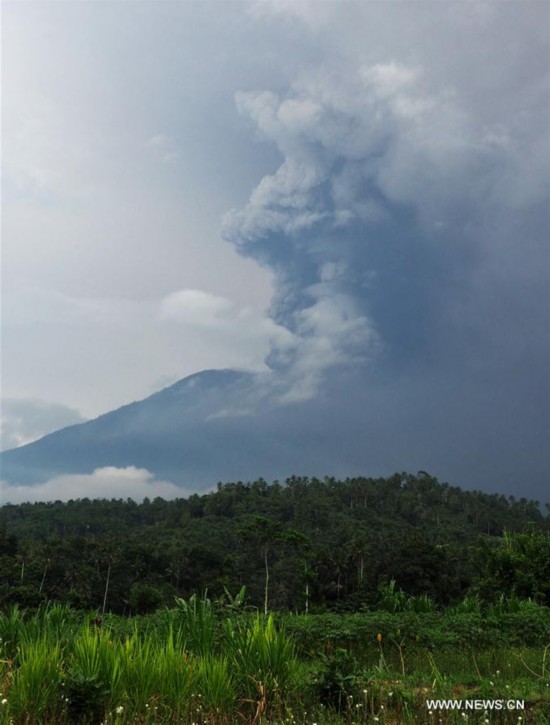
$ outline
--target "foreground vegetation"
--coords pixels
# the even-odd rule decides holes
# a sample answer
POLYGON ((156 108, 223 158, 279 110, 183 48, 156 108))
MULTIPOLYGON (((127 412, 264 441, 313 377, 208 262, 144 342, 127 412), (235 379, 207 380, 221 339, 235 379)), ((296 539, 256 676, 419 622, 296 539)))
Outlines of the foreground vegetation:
POLYGON ((33 614, 14 608, 0 617, 0 723, 28 723, 168 723, 226 725, 237 723, 292 723, 303 724, 440 722, 445 723, 468 722, 515 723, 550 723, 550 619, 546 608, 529 602, 501 601, 499 610, 482 612, 471 599, 446 612, 416 612, 399 604, 399 592, 393 591, 397 611, 373 612, 351 615, 264 615, 246 611, 244 590, 236 597, 212 602, 205 596, 176 601, 176 608, 133 619, 79 612, 57 604, 42 607, 33 614), (447 711, 429 704, 428 700, 502 701, 504 710, 447 711))
POLYGON ((369 723, 505 723, 550 725, 550 521, 537 502, 464 491, 423 474, 397 474, 387 479, 290 479, 285 483, 220 484, 216 492, 174 501, 73 501, 0 507, 0 725, 118 725, 135 724, 228 725, 347 725, 369 723), (445 709, 447 699, 459 709, 445 709))

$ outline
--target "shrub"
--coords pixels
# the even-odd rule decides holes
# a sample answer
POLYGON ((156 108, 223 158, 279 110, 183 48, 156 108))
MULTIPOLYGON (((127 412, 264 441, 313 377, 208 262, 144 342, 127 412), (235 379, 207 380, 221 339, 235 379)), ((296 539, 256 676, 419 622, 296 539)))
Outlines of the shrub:
POLYGON ((340 712, 347 708, 350 699, 357 700, 360 694, 358 683, 359 673, 357 661, 349 651, 339 647, 328 657, 324 656, 322 665, 316 674, 315 685, 319 702, 328 707, 340 712))

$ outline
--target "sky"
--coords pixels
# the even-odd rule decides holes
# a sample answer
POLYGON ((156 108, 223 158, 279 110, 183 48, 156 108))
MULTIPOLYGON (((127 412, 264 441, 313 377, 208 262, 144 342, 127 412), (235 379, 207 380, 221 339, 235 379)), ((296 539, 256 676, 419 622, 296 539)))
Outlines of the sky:
MULTIPOLYGON (((547 481, 550 417, 550 296, 548 279, 550 6, 543 2, 306 2, 279 0, 228 2, 6 2, 2 10, 2 447, 7 449, 146 396, 187 375, 208 368, 235 368, 264 373, 271 399, 288 407, 333 395, 342 419, 364 426, 382 446, 393 446, 396 470, 415 464, 459 484, 542 492, 547 481)), ((148 472, 138 471, 140 486, 152 485, 148 472)))

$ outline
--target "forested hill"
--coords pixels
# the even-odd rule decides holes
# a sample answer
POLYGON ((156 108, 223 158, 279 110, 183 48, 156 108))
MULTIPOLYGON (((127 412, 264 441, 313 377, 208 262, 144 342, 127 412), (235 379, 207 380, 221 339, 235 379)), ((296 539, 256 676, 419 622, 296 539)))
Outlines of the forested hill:
POLYGON ((380 588, 394 578, 398 587, 411 594, 426 594, 441 605, 457 601, 472 587, 485 598, 512 593, 521 597, 532 596, 550 605, 549 518, 542 513, 537 502, 475 491, 464 491, 421 472, 417 475, 397 474, 385 479, 357 478, 344 480, 292 477, 283 484, 263 481, 218 484, 218 491, 171 501, 94 500, 8 505, 0 508, 0 601, 33 606, 48 597, 83 607, 101 606, 108 582, 107 607, 117 611, 144 611, 172 601, 173 595, 184 596, 207 589, 214 595, 246 585, 251 605, 262 606, 268 573, 270 608, 303 609, 305 595, 310 607, 354 610, 375 603, 380 588))

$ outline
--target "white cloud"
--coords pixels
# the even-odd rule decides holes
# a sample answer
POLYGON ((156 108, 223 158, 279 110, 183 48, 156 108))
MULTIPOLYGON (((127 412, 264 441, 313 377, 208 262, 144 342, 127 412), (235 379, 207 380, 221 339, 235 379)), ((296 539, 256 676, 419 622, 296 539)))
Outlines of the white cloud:
POLYGON ((208 293, 200 290, 185 289, 170 294, 161 301, 161 314, 164 318, 171 319, 193 325, 215 326, 224 322, 224 317, 231 312, 233 305, 231 301, 224 297, 208 293))
POLYGON ((32 485, 14 485, 2 482, 0 489, 2 504, 10 503, 14 504, 38 501, 65 501, 82 498, 132 499, 138 502, 142 501, 145 497, 171 499, 188 496, 191 492, 168 481, 156 480, 153 474, 146 470, 130 466, 125 468, 107 467, 96 469, 92 474, 76 474, 60 475, 40 484, 32 485))

